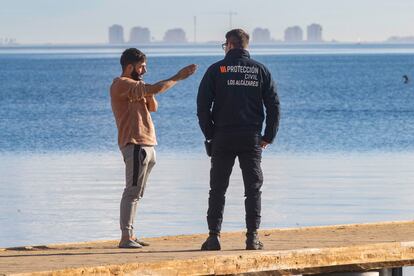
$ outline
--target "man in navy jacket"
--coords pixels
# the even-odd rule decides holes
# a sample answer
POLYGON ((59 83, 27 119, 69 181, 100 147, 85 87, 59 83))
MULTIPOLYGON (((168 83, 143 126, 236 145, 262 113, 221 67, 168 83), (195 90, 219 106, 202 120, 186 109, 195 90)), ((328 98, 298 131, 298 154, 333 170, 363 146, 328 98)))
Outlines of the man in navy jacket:
POLYGON ((226 42, 222 45, 226 54, 224 59, 210 66, 206 72, 200 84, 197 100, 197 113, 200 127, 207 141, 211 146, 211 160, 209 206, 207 214, 207 219, 209 230, 209 236, 202 246, 201 250, 220 250, 220 234, 225 202, 225 194, 229 184, 229 179, 236 157, 238 157, 243 177, 245 192, 246 228, 246 249, 253 250, 263 249, 263 245, 258 238, 257 231, 260 225, 261 213, 261 187, 263 183, 263 176, 260 163, 263 149, 273 142, 278 130, 280 114, 279 101, 275 84, 269 71, 265 66, 250 58, 249 53, 246 49, 249 41, 249 35, 241 29, 233 29, 226 34, 226 42), (262 127, 265 120, 264 133, 262 137, 262 127))

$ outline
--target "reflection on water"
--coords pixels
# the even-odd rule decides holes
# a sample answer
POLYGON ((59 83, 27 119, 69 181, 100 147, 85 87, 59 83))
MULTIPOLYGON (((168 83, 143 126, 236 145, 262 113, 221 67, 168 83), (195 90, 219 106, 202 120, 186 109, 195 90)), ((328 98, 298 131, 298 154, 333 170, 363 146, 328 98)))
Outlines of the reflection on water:
MULTIPOLYGON (((123 166, 120 154, 69 153, 64 155, 56 154, 1 154, 0 159, 1 184, 0 189, 0 247, 107 239, 115 239, 119 237, 118 222, 119 203, 123 185, 123 166)), ((262 228, 288 227, 399 220, 412 220, 414 188, 414 173, 411 167, 414 161, 414 154, 367 154, 361 155, 315 154, 310 156, 292 155, 273 155, 268 157, 265 152, 263 163, 265 175, 263 194, 262 228)), ((144 236, 156 236, 206 232, 205 212, 207 207, 209 160, 201 154, 181 156, 159 153, 157 164, 150 178, 144 199, 140 203, 137 219, 137 232, 144 236)), ((227 198, 223 231, 244 229, 243 185, 240 171, 236 162, 227 198)))

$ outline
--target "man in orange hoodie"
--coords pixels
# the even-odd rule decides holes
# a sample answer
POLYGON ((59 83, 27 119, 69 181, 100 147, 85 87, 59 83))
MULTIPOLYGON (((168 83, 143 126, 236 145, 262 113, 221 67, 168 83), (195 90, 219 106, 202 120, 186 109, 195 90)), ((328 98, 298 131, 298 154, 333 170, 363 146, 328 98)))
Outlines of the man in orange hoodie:
POLYGON ((147 84, 142 80, 142 76, 147 72, 146 67, 146 55, 136 48, 125 49, 122 55, 120 61, 122 68, 122 72, 121 76, 114 79, 110 89, 111 103, 113 112, 118 130, 118 144, 123 156, 126 167, 126 186, 123 193, 120 206, 120 226, 122 233, 121 239, 119 245, 120 248, 140 248, 149 244, 138 240, 133 231, 133 226, 138 200, 143 196, 146 183, 151 170, 155 164, 155 152, 154 147, 157 143, 155 134, 155 130, 150 113, 157 111, 158 105, 154 95, 162 93, 174 86, 177 82, 187 78, 196 71, 196 65, 192 64, 185 67, 180 70, 173 76, 165 80, 160 81, 154 84, 147 84))

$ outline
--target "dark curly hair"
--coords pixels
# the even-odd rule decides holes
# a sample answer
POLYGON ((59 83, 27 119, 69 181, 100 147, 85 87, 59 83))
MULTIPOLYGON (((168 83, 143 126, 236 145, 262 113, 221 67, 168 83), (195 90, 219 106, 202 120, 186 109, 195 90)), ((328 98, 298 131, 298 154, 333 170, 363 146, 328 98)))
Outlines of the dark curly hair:
POLYGON ((146 55, 142 52, 139 50, 135 48, 128 48, 130 49, 126 49, 122 54, 120 59, 120 63, 122 67, 122 70, 126 70, 124 69, 130 64, 134 65, 137 63, 141 62, 146 61, 146 55))

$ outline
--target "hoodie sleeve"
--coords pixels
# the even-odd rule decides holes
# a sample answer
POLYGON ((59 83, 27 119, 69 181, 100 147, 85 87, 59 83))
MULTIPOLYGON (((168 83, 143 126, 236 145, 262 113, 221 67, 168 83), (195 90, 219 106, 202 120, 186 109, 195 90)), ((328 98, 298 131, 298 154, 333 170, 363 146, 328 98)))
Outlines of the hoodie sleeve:
POLYGON ((111 97, 118 100, 123 101, 138 101, 143 99, 146 94, 145 84, 141 81, 136 81, 131 79, 125 78, 119 78, 114 81, 114 82, 111 87, 111 97))
POLYGON ((211 66, 205 73, 201 82, 198 90, 197 101, 197 114, 199 122, 199 125, 207 141, 213 139, 214 129, 214 125, 212 117, 212 107, 214 100, 214 94, 215 96, 214 89, 215 85, 214 78, 212 73, 211 66))
POLYGON ((265 127, 264 136, 261 138, 268 143, 272 143, 278 131, 280 118, 280 105, 279 98, 277 92, 276 85, 270 73, 265 69, 265 78, 264 88, 262 92, 263 101, 266 111, 265 127))

